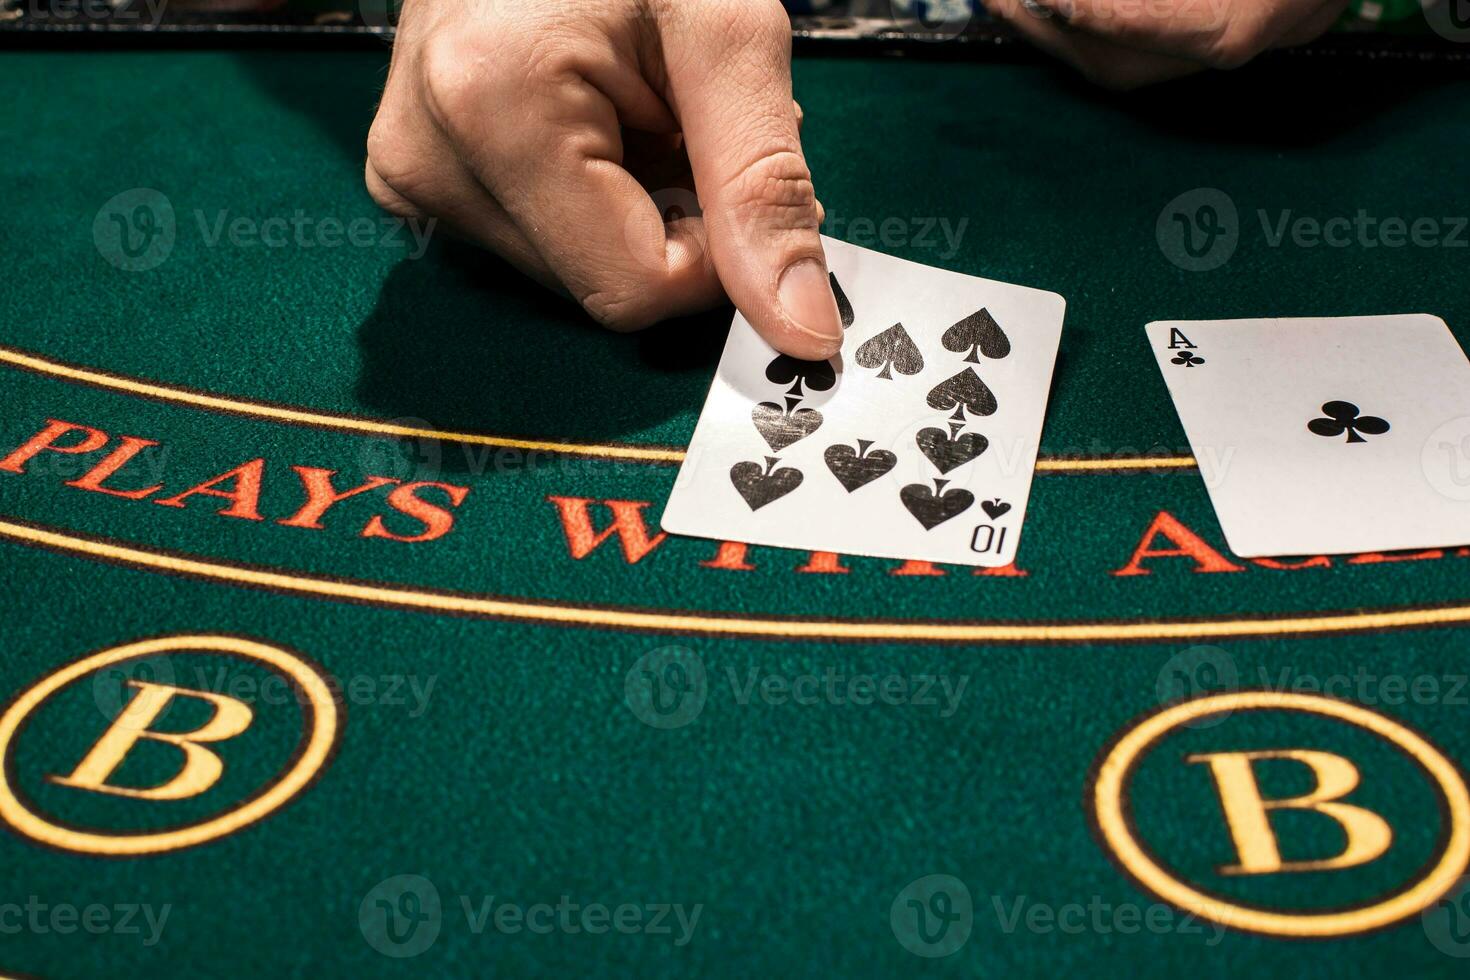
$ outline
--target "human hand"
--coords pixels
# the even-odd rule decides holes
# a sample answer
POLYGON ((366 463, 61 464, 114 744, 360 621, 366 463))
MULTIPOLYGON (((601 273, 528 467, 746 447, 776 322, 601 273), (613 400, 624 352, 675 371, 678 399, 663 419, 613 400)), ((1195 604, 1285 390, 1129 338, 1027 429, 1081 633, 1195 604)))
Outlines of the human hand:
POLYGON ((1268 49, 1305 43, 1326 31, 1341 14, 1348 0, 983 0, 991 13, 1007 21, 1036 45, 1072 64, 1091 80, 1112 88, 1129 89, 1206 69, 1238 67, 1268 49))
POLYGON ((799 140, 798 111, 790 95, 790 24, 778 0, 603 0, 549 4, 535 0, 404 0, 384 95, 368 138, 367 187, 378 204, 401 217, 435 217, 453 231, 489 248, 541 283, 567 292, 601 323, 620 332, 715 305, 727 296, 772 346, 801 359, 827 358, 838 350, 842 332, 819 238, 820 210, 799 140), (679 187, 695 190, 703 214, 662 215, 653 194, 679 187))

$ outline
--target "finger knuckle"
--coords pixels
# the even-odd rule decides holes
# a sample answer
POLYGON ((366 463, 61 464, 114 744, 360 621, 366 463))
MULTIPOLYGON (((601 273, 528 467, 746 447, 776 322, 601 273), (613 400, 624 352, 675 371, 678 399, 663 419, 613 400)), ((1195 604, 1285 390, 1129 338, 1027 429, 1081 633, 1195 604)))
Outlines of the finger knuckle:
POLYGON ((1263 51, 1266 46, 1264 26, 1254 19, 1230 18, 1224 20, 1212 31, 1206 44, 1205 59, 1210 66, 1220 69, 1232 69, 1241 67, 1263 51))
POLYGON ((465 40, 441 35, 424 42, 421 56, 420 77, 424 106, 443 131, 451 134, 461 129, 467 120, 479 119, 498 98, 506 96, 505 58, 496 58, 479 40, 465 40))
POLYGON ((573 83, 587 71, 591 45, 588 40, 574 33, 550 32, 530 44, 524 58, 525 76, 529 86, 540 89, 557 88, 573 83))
POLYGON ((402 211, 414 195, 425 167, 420 151, 401 136, 397 128, 392 125, 387 114, 380 112, 370 129, 367 141, 367 162, 365 177, 369 193, 378 205, 394 213, 402 211))
POLYGON ((796 230, 817 227, 814 187, 809 170, 802 156, 795 150, 780 148, 765 151, 739 170, 727 186, 725 196, 732 210, 764 226, 796 230))
POLYGON ((649 326, 658 319, 656 307, 648 292, 640 289, 622 288, 606 288, 592 291, 581 299, 581 306, 595 321, 605 328, 620 333, 634 332, 649 326))
POLYGON ((790 44, 790 20, 782 4, 776 0, 725 0, 707 5, 706 12, 712 22, 703 27, 737 45, 781 46, 790 44))
POLYGON ((418 210, 400 194, 393 189, 376 171, 370 160, 365 167, 364 177, 365 185, 370 197, 378 207, 396 216, 408 217, 418 210))

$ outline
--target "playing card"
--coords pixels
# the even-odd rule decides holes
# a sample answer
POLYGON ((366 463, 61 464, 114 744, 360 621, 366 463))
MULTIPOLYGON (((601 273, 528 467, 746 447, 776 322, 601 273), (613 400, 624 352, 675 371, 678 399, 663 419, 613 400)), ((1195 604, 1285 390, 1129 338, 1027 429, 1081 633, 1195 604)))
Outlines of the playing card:
POLYGON ((1156 322, 1145 327, 1230 548, 1241 557, 1372 552, 1470 543, 1470 474, 1462 473, 1463 449, 1470 444, 1470 363, 1441 318, 1421 314, 1388 316, 1156 322))
POLYGON ((804 362, 779 354, 737 313, 711 390, 660 524, 666 531, 709 538, 845 554, 999 567, 1013 562, 1022 528, 1064 312, 1064 299, 1054 293, 934 269, 829 239, 823 240, 846 333, 840 354, 828 362, 804 362))

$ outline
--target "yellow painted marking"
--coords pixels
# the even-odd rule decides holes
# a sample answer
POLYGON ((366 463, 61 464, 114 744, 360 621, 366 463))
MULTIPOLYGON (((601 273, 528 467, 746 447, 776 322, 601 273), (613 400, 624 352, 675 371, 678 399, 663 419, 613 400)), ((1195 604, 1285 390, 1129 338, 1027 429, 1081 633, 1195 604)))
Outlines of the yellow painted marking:
POLYGON ((0 768, 0 819, 26 835, 51 846, 79 852, 115 856, 134 856, 194 846, 235 832, 266 817, 305 790, 329 760, 339 732, 339 712, 331 687, 312 665, 287 649, 239 637, 204 634, 160 637, 110 648, 58 669, 27 690, 0 715, 0 755, 8 763, 0 768), (14 739, 26 721, 47 699, 64 687, 110 665, 175 650, 223 652, 257 661, 294 682, 305 697, 311 724, 300 750, 284 772, 262 792, 231 811, 184 827, 154 832, 110 834, 61 826, 31 810, 15 792, 9 763, 14 739))
POLYGON ((1320 695, 1277 691, 1243 691, 1199 698, 1168 707, 1137 724, 1120 739, 1100 765, 1092 794, 1094 810, 1102 836, 1115 857, 1142 886, 1170 904, 1225 926, 1271 935, 1318 939, 1350 935, 1390 926, 1421 912, 1455 887, 1470 861, 1470 793, 1454 764, 1413 730, 1373 710, 1320 695), (1395 745, 1434 779, 1444 800, 1448 832, 1434 863, 1403 891, 1365 906, 1340 911, 1284 913, 1244 906, 1204 893, 1157 862, 1135 837, 1128 809, 1129 779, 1142 758, 1160 739, 1185 724, 1214 715, 1253 710, 1297 711, 1332 718, 1364 729, 1395 745))
POLYGON ((95 371, 64 364, 0 345, 0 361, 43 374, 87 385, 172 403, 306 426, 381 436, 435 439, 462 444, 483 445, 531 451, 618 458, 651 462, 680 462, 684 456, 683 450, 639 446, 568 443, 436 430, 218 396, 95 371))
MULTIPOLYGON (((0 363, 77 383, 161 401, 297 425, 383 437, 429 439, 453 443, 652 463, 680 463, 685 457, 684 449, 622 444, 573 443, 431 429, 220 396, 74 366, 0 345, 0 363)), ((1157 457, 1120 457, 1097 459, 1041 458, 1035 468, 1040 472, 1118 472, 1159 469, 1187 469, 1197 465, 1192 456, 1161 456, 1157 457)))
POLYGON ((1317 634, 1431 627, 1470 623, 1470 605, 1297 615, 1283 618, 1250 617, 1228 620, 1097 621, 1048 624, 906 620, 795 619, 730 615, 700 611, 643 611, 614 606, 591 606, 471 594, 448 594, 405 586, 345 580, 232 565, 202 558, 165 553, 120 543, 94 540, 57 530, 0 519, 0 538, 154 571, 181 574, 213 581, 278 590, 285 593, 361 602, 397 608, 531 622, 663 632, 747 637, 989 643, 1082 643, 1317 634))
POLYGON ((1141 457, 1080 458, 1055 457, 1038 459, 1036 466, 1037 472, 1088 472, 1127 471, 1165 469, 1194 469, 1197 464, 1194 456, 1175 456, 1141 457))

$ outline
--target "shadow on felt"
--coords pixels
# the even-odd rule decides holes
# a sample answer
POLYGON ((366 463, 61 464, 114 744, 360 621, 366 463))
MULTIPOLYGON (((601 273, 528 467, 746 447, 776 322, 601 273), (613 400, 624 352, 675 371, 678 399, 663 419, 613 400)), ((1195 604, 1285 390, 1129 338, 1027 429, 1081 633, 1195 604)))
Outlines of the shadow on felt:
MULTIPOLYGON (((362 404, 402 425, 548 441, 652 443, 644 433, 671 418, 687 415, 690 432, 719 357, 732 313, 728 308, 670 321, 631 335, 601 330, 577 305, 538 286, 489 253, 457 242, 438 242, 422 259, 401 261, 385 280, 373 311, 356 331, 364 366, 355 391, 362 404)), ((444 444, 433 451, 446 472, 494 472, 499 466, 484 446, 462 447, 444 444)), ((515 469, 552 462, 548 454, 505 456, 502 466, 515 469)))
MULTIPOLYGON (((488 252, 438 235, 422 259, 400 261, 383 282, 373 310, 355 331, 364 364, 354 392, 360 404, 376 416, 409 427, 575 443, 683 444, 689 436, 715 370, 733 312, 728 306, 697 316, 667 322, 636 334, 620 335, 599 328, 577 305, 540 287, 488 252), (669 429, 661 424, 672 418, 687 418, 687 424, 669 429)), ((385 46, 381 61, 361 58, 326 60, 306 87, 271 52, 246 52, 237 57, 240 68, 285 109, 312 119, 358 168, 389 55, 385 46)), ((376 447, 397 454, 378 461, 392 475, 499 472, 495 448, 406 439, 376 447)), ((524 453, 503 462, 506 470, 551 464, 554 456, 524 453)))

